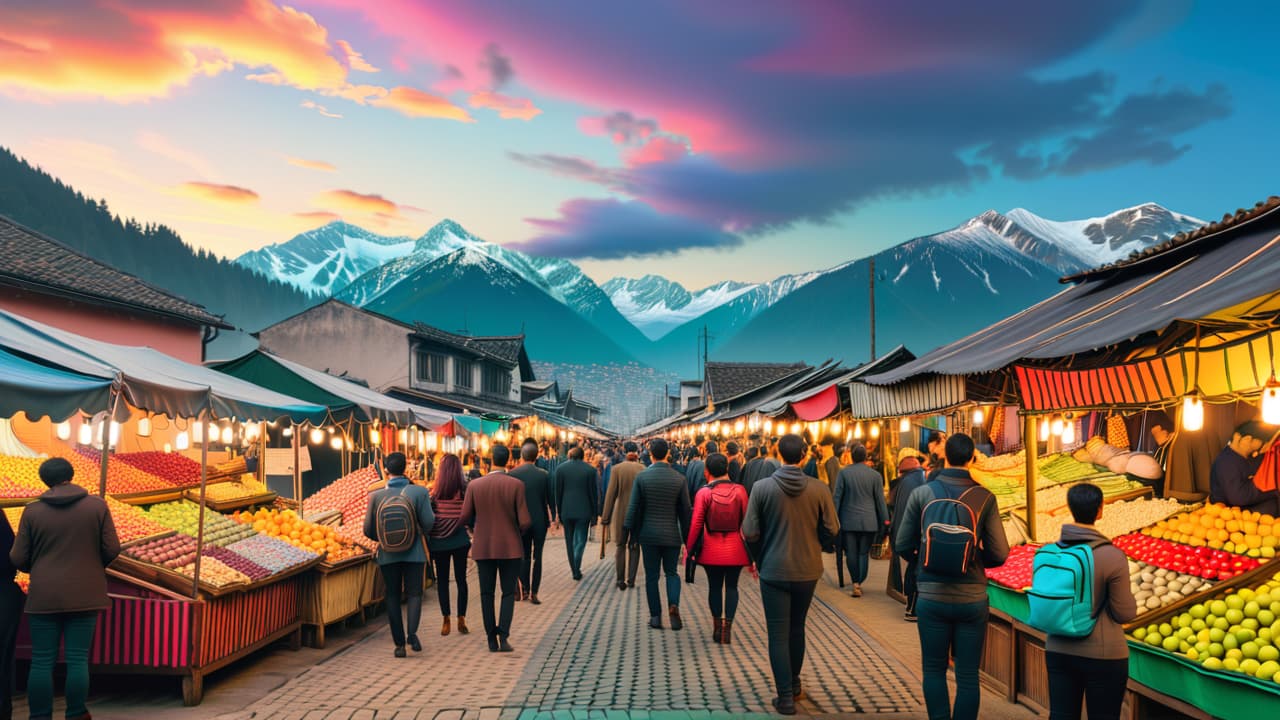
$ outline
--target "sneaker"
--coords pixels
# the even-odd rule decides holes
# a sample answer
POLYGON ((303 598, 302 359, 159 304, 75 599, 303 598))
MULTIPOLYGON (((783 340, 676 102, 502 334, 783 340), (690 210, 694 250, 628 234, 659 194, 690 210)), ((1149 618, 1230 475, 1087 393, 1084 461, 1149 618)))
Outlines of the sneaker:
POLYGON ((908 611, 904 613, 904 621, 914 623, 918 621, 918 616, 912 612, 908 611))
POLYGON ((855 598, 859 598, 863 596, 863 593, 859 583, 854 583, 852 587, 851 596, 855 598))

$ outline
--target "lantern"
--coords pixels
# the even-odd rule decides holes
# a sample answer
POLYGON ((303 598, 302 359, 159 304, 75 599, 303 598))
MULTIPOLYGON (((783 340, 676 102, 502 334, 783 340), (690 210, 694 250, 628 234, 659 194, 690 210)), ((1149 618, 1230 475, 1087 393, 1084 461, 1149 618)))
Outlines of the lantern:
POLYGON ((860 422, 855 425, 853 433, 853 439, 861 439, 863 436, 863 426, 861 422, 860 422))
POLYGON ((282 436, 287 438, 293 436, 293 430, 292 426, 286 426, 282 431, 282 436))
POLYGON ((766 419, 763 424, 764 430, 766 435, 772 434, 774 427, 773 421, 770 419, 766 419))
POLYGON ((790 433, 798 435, 801 431, 801 425, 798 421, 792 423, 790 429, 790 433))
POLYGON ((93 441, 93 433, 91 425, 85 422, 80 425, 78 433, 77 442, 82 445, 90 445, 93 441))
POLYGON ((204 432, 205 428, 203 422, 194 422, 191 426, 192 436, 191 441, 197 443, 204 443, 204 432))
POLYGON ((163 446, 163 452, 167 454, 172 453, 173 449, 172 445, 169 443, 165 443, 163 446))
POLYGON ((138 422, 136 433, 139 437, 150 437, 152 433, 152 423, 150 417, 142 417, 138 422))
POLYGON ((984 413, 981 407, 977 407, 973 412, 972 418, 974 426, 982 426, 984 422, 985 418, 984 413))
POLYGON ((180 451, 189 449, 191 442, 190 434, 186 431, 181 431, 176 435, 175 444, 176 448, 180 451))
POLYGON ((1075 443, 1075 424, 1074 420, 1065 423, 1061 436, 1062 443, 1065 445, 1069 445, 1075 443))
POLYGON ((841 421, 837 419, 830 421, 829 430, 832 435, 838 435, 841 431, 843 426, 841 421))
POLYGON ((341 437, 335 435, 331 438, 330 443, 331 448, 335 450, 341 450, 343 447, 343 441, 341 437))
POLYGON ((408 444, 408 430, 400 430, 398 434, 398 438, 399 444, 404 445, 408 444))
POLYGON ((1055 436, 1061 436, 1064 430, 1064 421, 1061 415, 1053 415, 1050 425, 1051 433, 1055 436))
POLYGON ((310 440, 311 444, 320 444, 324 439, 324 431, 320 428, 313 428, 310 432, 310 440))
POLYGON ((261 433, 261 426, 257 423, 251 423, 245 427, 245 435, 248 440, 257 440, 261 433))
POLYGON ((880 435, 880 427, 879 423, 873 423, 870 427, 869 433, 871 438, 878 438, 880 435))
POLYGON ((231 426, 228 426, 221 429, 221 443, 225 445, 230 445, 233 441, 235 435, 231 426))
POLYGON ((59 440, 68 441, 72 435, 70 422, 65 421, 64 422, 58 423, 56 427, 56 434, 59 440))
POLYGON ((381 441, 381 432, 375 427, 371 427, 369 431, 369 441, 371 446, 379 446, 381 441))
POLYGON ((745 424, 744 420, 740 419, 735 422, 734 428, 735 434, 740 435, 744 432, 745 428, 745 424))
POLYGON ((1204 421, 1204 412, 1203 403, 1198 392, 1193 390, 1184 397, 1182 412, 1182 426, 1184 430, 1191 431, 1198 431, 1202 429, 1204 421))
POLYGON ((911 426, 909 418, 904 417, 899 420, 899 433, 905 433, 910 432, 911 426))

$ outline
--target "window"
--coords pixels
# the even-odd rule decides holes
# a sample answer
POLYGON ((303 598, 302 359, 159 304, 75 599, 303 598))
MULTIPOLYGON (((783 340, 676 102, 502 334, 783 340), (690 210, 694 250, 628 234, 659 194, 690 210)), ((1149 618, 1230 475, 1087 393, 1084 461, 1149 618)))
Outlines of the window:
POLYGON ((470 390, 474 388, 473 373, 473 362, 466 359, 456 357, 453 359, 454 373, 454 384, 456 388, 470 390))
POLYGON ((445 355, 423 351, 417 351, 417 380, 424 383, 444 385, 445 381, 445 355))
POLYGON ((482 392, 488 395, 505 396, 509 394, 511 385, 511 372, 504 368, 486 365, 483 369, 482 392))

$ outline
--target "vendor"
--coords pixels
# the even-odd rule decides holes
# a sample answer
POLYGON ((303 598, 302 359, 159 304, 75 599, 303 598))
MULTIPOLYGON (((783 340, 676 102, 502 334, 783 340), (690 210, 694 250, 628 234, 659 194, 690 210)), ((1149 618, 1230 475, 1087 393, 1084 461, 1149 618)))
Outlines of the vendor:
POLYGON ((1213 463, 1210 478, 1210 502, 1220 503, 1273 516, 1280 514, 1280 502, 1275 491, 1262 491, 1254 484, 1253 477, 1259 467, 1261 459, 1254 456, 1274 437, 1275 431, 1257 421, 1248 421, 1236 427, 1229 445, 1221 451, 1213 463))
POLYGON ((1160 467, 1161 476, 1159 479, 1143 480, 1144 484, 1152 486, 1156 497, 1164 498, 1165 479, 1164 475, 1168 469, 1168 459, 1175 435, 1175 426, 1167 414, 1161 411, 1156 411, 1149 414, 1150 434, 1155 445, 1151 453, 1160 467))

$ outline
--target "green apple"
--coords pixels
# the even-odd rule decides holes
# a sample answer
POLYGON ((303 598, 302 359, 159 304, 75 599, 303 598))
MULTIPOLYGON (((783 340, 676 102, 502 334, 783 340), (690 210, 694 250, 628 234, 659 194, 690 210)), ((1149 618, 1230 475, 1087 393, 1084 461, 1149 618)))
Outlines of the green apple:
POLYGON ((1240 662, 1239 671, 1248 675, 1255 675, 1262 665, 1255 659, 1246 659, 1240 662))
POLYGON ((1246 600, 1238 592, 1237 594, 1229 595, 1225 600, 1226 609, 1233 610, 1243 610, 1246 600))
POLYGON ((1135 640, 1143 641, 1147 634, 1147 629, 1142 627, 1138 627, 1131 633, 1135 640))
POLYGON ((1220 628, 1213 628, 1209 630, 1210 636, 1210 642, 1221 643, 1226 634, 1226 631, 1220 628))
POLYGON ((1261 609, 1261 607, 1257 601, 1249 601, 1243 609, 1245 617, 1250 618, 1257 618, 1261 609))
POLYGON ((1232 625, 1239 625, 1245 618, 1242 610, 1237 608, 1228 609, 1224 616, 1224 618, 1232 625))
POLYGON ((1256 633, 1251 629, 1242 627, 1235 632, 1236 640, 1242 645, 1247 642, 1252 641, 1256 638, 1256 633))
POLYGON ((1220 629, 1225 631, 1231 627, 1231 623, 1224 617, 1217 617, 1213 623, 1213 627, 1220 629))
POLYGON ((1268 609, 1261 609, 1256 618, 1261 626, 1269 626, 1275 623, 1276 619, 1275 613, 1268 609))
POLYGON ((1223 646, 1229 651, 1239 647, 1239 642, 1235 634, 1226 634, 1222 641, 1223 646))
POLYGON ((1192 621, 1190 626, 1192 630, 1198 633, 1206 629, 1207 625, 1205 620, 1196 618, 1192 621))
POLYGON ((1255 642, 1249 641, 1240 645, 1240 648, 1245 658, 1250 659, 1257 659, 1259 654, 1260 646, 1255 642))
POLYGON ((1145 637, 1144 641, 1148 644, 1157 647, 1162 647, 1163 639, 1159 633, 1148 633, 1145 637))
POLYGON ((1201 619, 1206 618, 1208 614, 1208 609, 1202 604, 1197 604, 1192 606, 1189 610, 1190 615, 1194 618, 1201 619))
POLYGON ((1210 603, 1210 613, 1216 617, 1222 617, 1229 608, 1226 602, 1222 600, 1215 600, 1210 603))
POLYGON ((1208 653, 1211 657, 1218 658, 1222 658, 1225 654, 1225 650, 1222 644, 1216 642, 1210 644, 1208 653))
POLYGON ((1268 680, 1272 678, 1278 673, 1280 673, 1280 662, 1270 661, 1263 662, 1259 668, 1255 673, 1255 677, 1259 679, 1268 680))
POLYGON ((1177 652, 1182 642, 1175 636, 1171 636, 1163 639, 1161 645, 1166 651, 1173 652, 1177 652))
POLYGON ((1239 667, 1239 663, 1237 659, 1229 657, 1223 660, 1223 669, 1231 671, 1236 671, 1239 667))
POLYGON ((1279 649, 1272 645, 1264 645, 1259 648, 1258 657, 1261 662, 1280 661, 1280 649, 1279 649))
POLYGON ((1223 663, 1218 657, 1210 657, 1205 659, 1204 659, 1202 663, 1205 668, 1212 670, 1219 670, 1223 669, 1223 663))
POLYGON ((1174 629, 1171 624, 1166 622, 1159 625, 1159 631, 1162 636, 1169 636, 1174 633, 1174 629))

